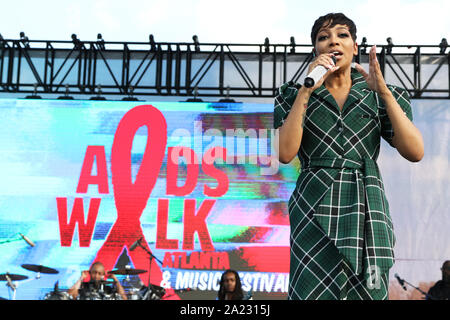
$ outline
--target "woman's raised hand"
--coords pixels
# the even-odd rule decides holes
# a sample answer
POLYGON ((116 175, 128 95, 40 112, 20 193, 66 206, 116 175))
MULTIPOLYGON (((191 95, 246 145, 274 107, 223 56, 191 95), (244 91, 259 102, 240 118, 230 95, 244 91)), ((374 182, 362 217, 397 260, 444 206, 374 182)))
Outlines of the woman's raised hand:
POLYGON ((376 47, 375 45, 370 49, 369 56, 369 73, 366 72, 362 66, 355 62, 355 67, 357 71, 361 73, 364 77, 370 89, 376 92, 381 95, 387 93, 389 90, 385 82, 376 54, 376 47))

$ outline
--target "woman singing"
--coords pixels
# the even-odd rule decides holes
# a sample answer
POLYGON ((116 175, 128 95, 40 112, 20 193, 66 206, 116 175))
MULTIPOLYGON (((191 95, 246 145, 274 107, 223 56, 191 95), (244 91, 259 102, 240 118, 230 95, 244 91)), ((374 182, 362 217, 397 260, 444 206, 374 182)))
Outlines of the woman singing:
POLYGON ((376 48, 372 47, 369 54, 369 73, 357 64, 352 69, 352 61, 358 50, 356 39, 356 27, 352 20, 340 13, 321 16, 314 24, 311 34, 315 58, 309 67, 309 72, 319 64, 329 70, 311 89, 289 81, 281 87, 275 99, 274 127, 279 129, 279 158, 282 163, 289 163, 297 154, 301 164, 301 171, 294 191, 288 203, 291 230, 290 241, 290 268, 289 299, 316 299, 337 300, 388 299, 388 273, 394 262, 393 250, 395 239, 391 218, 382 180, 376 161, 380 150, 381 136, 406 159, 413 162, 420 161, 425 153, 421 134, 411 121, 412 115, 408 94, 405 90, 385 83, 376 55, 376 48), (332 56, 336 57, 336 64, 333 63, 332 56))

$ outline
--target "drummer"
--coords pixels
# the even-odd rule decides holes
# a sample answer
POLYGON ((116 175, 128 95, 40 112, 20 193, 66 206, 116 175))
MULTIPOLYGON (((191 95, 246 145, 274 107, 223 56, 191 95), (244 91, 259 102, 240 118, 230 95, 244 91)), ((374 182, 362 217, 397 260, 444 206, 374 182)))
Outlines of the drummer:
MULTIPOLYGON (((67 292, 75 299, 79 296, 80 292, 87 292, 90 290, 99 290, 101 282, 105 280, 105 267, 101 262, 97 261, 91 265, 89 271, 82 271, 81 276, 78 280, 67 292), (84 280, 90 275, 90 282, 84 282, 84 280)), ((107 277, 113 279, 116 290, 123 300, 127 300, 127 296, 122 286, 114 274, 108 274, 107 277)), ((111 287, 105 286, 103 289, 106 294, 111 294, 113 290, 111 287)))

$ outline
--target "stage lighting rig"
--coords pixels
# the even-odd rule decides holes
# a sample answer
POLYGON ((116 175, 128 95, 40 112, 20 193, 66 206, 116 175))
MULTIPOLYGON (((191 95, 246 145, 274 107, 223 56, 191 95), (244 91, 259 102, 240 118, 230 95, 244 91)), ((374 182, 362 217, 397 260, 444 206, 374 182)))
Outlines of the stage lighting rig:
POLYGON ((387 47, 387 52, 385 53, 389 54, 392 54, 392 49, 394 45, 391 37, 388 37, 386 40, 388 44, 387 47))
POLYGON ((270 47, 270 42, 268 37, 266 37, 264 43, 265 48, 265 52, 268 53, 270 52, 270 48, 269 45, 270 47))
POLYGON ((198 37, 197 35, 193 35, 192 39, 193 39, 195 47, 195 52, 200 52, 199 41, 198 42, 198 37))
POLYGON ((135 87, 130 86, 129 89, 129 95, 126 97, 122 98, 122 101, 138 101, 138 99, 137 98, 133 96, 134 88, 135 87))
POLYGON ((220 99, 218 102, 223 103, 235 103, 236 101, 228 96, 230 96, 230 86, 227 86, 226 90, 226 94, 225 98, 220 99))
POLYGON ((91 97, 90 100, 106 100, 106 98, 102 96, 101 97, 102 91, 100 83, 98 86, 97 84, 97 96, 91 97))
POLYGON ((71 37, 72 41, 74 45, 75 49, 81 49, 82 45, 81 41, 78 39, 76 34, 72 34, 71 37))
POLYGON ((151 49, 149 49, 153 52, 156 51, 156 45, 155 43, 153 34, 150 34, 149 37, 149 41, 151 49))
POLYGON ((26 96, 25 99, 41 99, 41 96, 38 96, 37 93, 38 84, 36 83, 33 85, 34 89, 33 94, 30 96, 26 96))
POLYGON ((100 33, 98 33, 97 38, 97 43, 100 49, 101 50, 105 50, 105 44, 104 44, 105 42, 103 38, 102 39, 102 34, 100 33))
POLYGON ((203 102, 203 100, 199 98, 197 98, 198 94, 198 89, 199 88, 195 87, 193 93, 194 93, 194 97, 193 98, 189 98, 185 101, 188 102, 203 102))
POLYGON ((62 100, 71 100, 75 99, 71 96, 69 96, 69 86, 67 83, 65 86, 65 93, 64 95, 57 98, 57 99, 62 100))
POLYGON ((439 43, 440 50, 440 54, 445 54, 445 52, 448 46, 448 43, 446 38, 442 38, 440 45, 439 43))
POLYGON ((291 36, 290 39, 290 47, 291 45, 290 53, 295 53, 295 47, 296 45, 294 36, 291 36))
POLYGON ((365 54, 366 54, 367 44, 367 38, 365 37, 363 37, 360 46, 362 50, 360 51, 365 54))
POLYGON ((29 38, 27 37, 23 31, 21 32, 20 33, 20 39, 22 43, 23 43, 26 48, 30 48, 29 42, 29 38))

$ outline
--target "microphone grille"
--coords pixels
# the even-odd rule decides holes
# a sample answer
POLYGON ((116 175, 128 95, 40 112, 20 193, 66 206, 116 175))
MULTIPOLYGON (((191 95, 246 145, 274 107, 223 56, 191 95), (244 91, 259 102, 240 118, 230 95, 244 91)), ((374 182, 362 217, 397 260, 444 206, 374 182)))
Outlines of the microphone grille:
POLYGON ((309 88, 313 87, 315 82, 314 81, 312 78, 308 77, 306 79, 305 77, 304 83, 305 87, 309 88))

